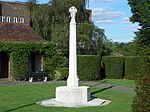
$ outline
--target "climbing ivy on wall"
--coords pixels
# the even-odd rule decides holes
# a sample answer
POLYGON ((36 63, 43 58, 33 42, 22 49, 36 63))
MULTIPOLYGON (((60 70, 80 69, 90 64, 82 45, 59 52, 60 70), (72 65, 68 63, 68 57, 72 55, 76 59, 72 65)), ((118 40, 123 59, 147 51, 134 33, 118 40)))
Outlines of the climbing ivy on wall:
POLYGON ((52 61, 52 60, 56 59, 57 55, 56 49, 54 44, 49 42, 41 43, 28 43, 18 42, 14 43, 10 42, 0 42, 0 52, 5 52, 8 56, 10 63, 11 68, 10 69, 11 79, 16 80, 20 80, 25 79, 26 70, 27 68, 28 56, 32 53, 37 53, 35 52, 41 53, 44 59, 44 70, 47 70, 49 73, 53 71, 56 66, 53 67, 53 69, 47 69, 49 68, 45 66, 47 66, 56 65, 55 62, 56 61, 52 61), (49 61, 50 59, 52 62, 50 63, 48 63, 49 61))

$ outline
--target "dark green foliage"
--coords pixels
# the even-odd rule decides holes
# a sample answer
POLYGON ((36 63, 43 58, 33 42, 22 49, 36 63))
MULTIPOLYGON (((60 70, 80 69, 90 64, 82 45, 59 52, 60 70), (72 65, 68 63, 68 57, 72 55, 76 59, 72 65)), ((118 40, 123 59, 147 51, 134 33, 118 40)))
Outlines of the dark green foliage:
POLYGON ((49 57, 45 58, 45 59, 44 63, 45 61, 44 66, 45 64, 44 68, 47 72, 48 70, 48 72, 50 76, 49 75, 50 80, 54 80, 55 79, 55 75, 53 74, 55 74, 55 70, 56 70, 63 67, 68 67, 67 63, 68 65, 68 59, 65 57, 60 56, 55 54, 55 55, 50 58, 49 57))
POLYGON ((131 22, 136 23, 134 22, 138 22, 141 27, 141 29, 137 32, 136 33, 136 37, 137 51, 138 54, 143 56, 146 55, 150 55, 150 37, 149 39, 150 35, 150 16, 149 18, 150 12, 150 1, 148 0, 128 0, 128 4, 130 5, 132 14, 131 19, 130 17, 131 22))
POLYGON ((139 72, 140 65, 139 61, 140 57, 135 57, 137 56, 133 57, 126 57, 125 60, 125 78, 130 79, 135 79, 139 72))
POLYGON ((15 80, 20 80, 25 79, 25 75, 27 66, 28 58, 28 54, 24 52, 18 52, 20 51, 16 52, 13 52, 10 54, 11 66, 10 70, 12 75, 12 78, 15 80))
POLYGON ((148 29, 142 29, 138 32, 136 34, 137 37, 135 41, 136 42, 136 46, 138 55, 143 56, 149 56, 150 54, 150 37, 149 39, 150 35, 150 28, 148 29))
POLYGON ((69 72, 69 68, 61 68, 57 70, 60 72, 61 76, 60 75, 60 80, 66 80, 68 78, 69 72))
POLYGON ((78 64, 77 68, 78 66, 78 76, 80 80, 96 80, 100 79, 100 67, 101 57, 96 55, 79 55, 77 59, 78 59, 77 66, 78 64))
POLYGON ((134 40, 133 42, 125 43, 123 45, 121 48, 121 49, 120 53, 124 55, 125 56, 136 56, 137 55, 136 52, 136 44, 134 40))
POLYGON ((54 44, 48 42, 44 43, 23 43, 17 42, 19 43, 4 42, 6 43, 0 42, 0 52, 4 52, 8 55, 11 67, 10 69, 10 73, 12 77, 11 78, 15 80, 20 80, 25 79, 25 76, 27 68, 28 56, 32 53, 41 53, 44 59, 44 70, 49 71, 47 72, 51 72, 53 71, 56 64, 55 65, 55 61, 52 61, 51 64, 47 64, 47 63, 50 59, 53 60, 56 55, 56 50, 54 44), (49 66, 53 66, 53 69, 48 69, 47 67, 49 66))
POLYGON ((107 55, 112 56, 121 56, 119 55, 128 56, 136 56, 137 55, 136 52, 136 48, 137 50, 135 41, 126 43, 122 42, 114 42, 111 40, 106 39, 103 44, 104 44, 105 48, 104 46, 104 53, 106 53, 102 56, 109 56, 107 55))
POLYGON ((150 58, 147 58, 147 60, 149 60, 148 62, 143 65, 141 72, 138 77, 136 81, 136 93, 137 95, 135 99, 134 98, 133 107, 133 112, 150 112, 150 63, 150 58))
POLYGON ((114 57, 104 56, 106 57, 102 57, 104 58, 102 59, 104 63, 105 69, 105 73, 107 78, 112 79, 122 79, 124 76, 124 57, 114 57))
POLYGON ((146 67, 147 59, 146 57, 133 56, 131 57, 125 57, 125 78, 130 79, 136 79, 138 76, 141 70, 144 66, 145 65, 146 67))

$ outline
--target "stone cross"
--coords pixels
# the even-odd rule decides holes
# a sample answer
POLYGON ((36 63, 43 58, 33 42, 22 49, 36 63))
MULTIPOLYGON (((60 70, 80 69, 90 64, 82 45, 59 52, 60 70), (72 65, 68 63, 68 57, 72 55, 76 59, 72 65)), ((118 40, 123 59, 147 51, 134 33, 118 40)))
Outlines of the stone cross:
POLYGON ((77 10, 73 5, 69 10, 69 11, 71 15, 71 23, 75 23, 75 19, 77 11, 77 10))
POLYGON ((77 12, 77 10, 73 5, 69 10, 69 11, 71 14, 71 18, 74 18, 75 20, 75 16, 77 12))
POLYGON ((77 55, 76 40, 76 25, 75 18, 77 11, 77 10, 73 5, 69 10, 69 11, 71 15, 70 29, 69 40, 70 41, 69 44, 69 75, 67 81, 67 86, 72 87, 78 87, 78 83, 77 70, 77 55))

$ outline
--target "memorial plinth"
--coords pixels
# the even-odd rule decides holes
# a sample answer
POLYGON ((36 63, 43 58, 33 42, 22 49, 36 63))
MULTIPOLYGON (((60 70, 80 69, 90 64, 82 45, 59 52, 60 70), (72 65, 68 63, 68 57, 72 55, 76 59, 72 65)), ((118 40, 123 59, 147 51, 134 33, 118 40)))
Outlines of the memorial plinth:
POLYGON ((89 101, 90 101, 90 88, 85 86, 75 87, 71 87, 64 86, 60 87, 57 87, 56 90, 57 91, 56 94, 56 101, 67 103, 85 103, 89 101))
POLYGON ((89 101, 90 99, 90 88, 87 86, 78 86, 78 82, 77 69, 77 56, 76 39, 76 25, 75 18, 77 11, 77 10, 73 5, 69 10, 69 11, 71 15, 70 29, 69 40, 69 75, 67 81, 67 86, 63 86, 59 87, 56 88, 56 101, 60 102, 69 103, 85 103, 89 101))

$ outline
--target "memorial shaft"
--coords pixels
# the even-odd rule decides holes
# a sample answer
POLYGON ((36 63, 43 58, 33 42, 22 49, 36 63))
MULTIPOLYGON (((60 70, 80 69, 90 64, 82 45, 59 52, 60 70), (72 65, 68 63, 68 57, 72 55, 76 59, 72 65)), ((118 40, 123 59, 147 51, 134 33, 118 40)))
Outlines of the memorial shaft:
POLYGON ((77 44, 76 39, 76 25, 75 16, 77 12, 77 10, 74 6, 69 9, 71 16, 70 28, 69 41, 69 75, 67 81, 67 86, 70 87, 77 87, 78 85, 77 69, 77 51, 76 42, 77 44))

